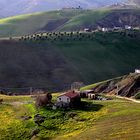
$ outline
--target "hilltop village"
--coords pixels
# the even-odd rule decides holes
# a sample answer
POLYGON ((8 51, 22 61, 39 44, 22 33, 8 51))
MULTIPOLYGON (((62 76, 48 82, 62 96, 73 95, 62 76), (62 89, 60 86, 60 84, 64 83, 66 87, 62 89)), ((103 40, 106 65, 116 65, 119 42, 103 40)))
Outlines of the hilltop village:
MULTIPOLYGON (((99 27, 93 30, 94 29, 89 28, 85 28, 79 31, 73 32, 40 32, 34 33, 36 34, 22 36, 21 38, 16 38, 19 39, 21 41, 36 41, 34 40, 39 41, 39 40, 43 41, 63 41, 68 40, 66 41, 74 40, 72 41, 80 40, 78 41, 87 40, 93 40, 96 33, 100 33, 104 32, 109 33, 118 33, 123 36, 129 36, 131 38, 137 38, 139 36, 139 32, 140 28, 138 27, 134 27, 126 25, 125 27, 115 27, 111 28, 105 27, 99 27)), ((10 40, 12 40, 12 37, 10 37, 10 40)))

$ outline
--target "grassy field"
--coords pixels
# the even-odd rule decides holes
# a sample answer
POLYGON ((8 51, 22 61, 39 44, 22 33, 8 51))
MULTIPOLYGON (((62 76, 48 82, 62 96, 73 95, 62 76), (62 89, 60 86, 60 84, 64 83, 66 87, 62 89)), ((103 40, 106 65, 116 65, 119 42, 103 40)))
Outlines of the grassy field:
MULTIPOLYGON (((46 108, 42 108, 38 110, 34 107, 33 101, 29 96, 19 97, 9 97, 1 95, 0 98, 4 98, 4 103, 0 107, 1 114, 0 117, 0 125, 1 123, 0 132, 0 140, 7 140, 5 139, 11 140, 15 139, 16 140, 27 140, 31 138, 31 132, 36 128, 38 128, 40 132, 37 136, 32 139, 39 140, 43 139, 48 140, 48 139, 57 140, 70 140, 74 139, 87 140, 97 139, 102 140, 122 139, 131 140, 138 140, 140 137, 140 112, 139 110, 140 104, 135 103, 119 99, 115 99, 108 101, 98 101, 82 100, 90 104, 90 107, 80 110, 72 110, 68 111, 60 110, 56 110, 54 111, 46 108), (42 125, 38 127, 34 122, 33 117, 36 113, 38 113, 46 117, 45 121, 42 125), (21 119, 21 116, 33 116, 32 119, 26 121, 21 119), (69 113, 74 113, 77 115, 74 117, 70 117, 69 113)), ((57 94, 53 94, 53 101, 55 101, 57 94)))
MULTIPOLYGON (((60 11, 51 11, 53 12, 36 13, 34 14, 22 15, 14 17, 7 18, 3 19, 0 19, 0 37, 4 37, 17 36, 29 34, 34 33, 42 29, 42 30, 46 30, 44 28, 48 25, 53 21, 58 22, 65 19, 69 19, 68 20, 75 16, 84 12, 85 11, 64 11, 66 12, 60 11)), ((56 27, 55 27, 51 30, 55 30, 57 29, 57 25, 56 23, 56 27)), ((61 24, 60 25, 61 27, 61 24)))
POLYGON ((82 78, 84 82, 85 80, 88 84, 104 80, 115 77, 120 76, 127 73, 128 72, 134 71, 135 67, 137 67, 139 59, 139 40, 135 39, 136 43, 132 42, 135 40, 129 38, 120 36, 119 33, 98 33, 94 36, 92 41, 86 40, 73 42, 69 41, 55 43, 52 45, 58 47, 70 63, 74 65, 82 78))
POLYGON ((10 97, 2 95, 0 95, 0 99, 1 97, 4 101, 4 103, 0 105, 0 110, 1 114, 0 115, 0 126, 1 124, 0 131, 0 140, 14 140, 12 139, 18 140, 29 139, 30 135, 30 132, 35 125, 34 124, 32 121, 24 122, 21 120, 21 116, 27 115, 32 115, 35 111, 33 107, 33 105, 29 104, 22 104, 24 101, 24 103, 32 99, 28 97, 10 97))
POLYGON ((0 37, 20 36, 23 35, 31 34, 42 31, 69 31, 73 31, 82 30, 85 28, 94 28, 98 25, 102 27, 115 27, 113 26, 119 27, 123 27, 126 25, 130 25, 134 26, 139 27, 140 23, 139 16, 140 10, 138 9, 123 9, 117 10, 107 9, 103 8, 105 9, 95 10, 64 10, 47 12, 24 15, 2 19, 0 19, 0 37), (119 20, 120 18, 121 22, 119 20))

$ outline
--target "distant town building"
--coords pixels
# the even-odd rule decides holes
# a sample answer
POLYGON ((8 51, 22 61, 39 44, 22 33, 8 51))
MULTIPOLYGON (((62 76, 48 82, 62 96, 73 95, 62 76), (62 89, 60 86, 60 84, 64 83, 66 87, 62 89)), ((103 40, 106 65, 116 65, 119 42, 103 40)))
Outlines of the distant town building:
POLYGON ((61 9, 63 10, 80 10, 84 9, 80 6, 76 7, 65 7, 61 9))
POLYGON ((125 24, 125 29, 128 30, 132 29, 132 26, 126 25, 125 24))
POLYGON ((91 32, 91 29, 90 28, 86 28, 85 27, 84 32, 91 32))
POLYGON ((110 29, 104 27, 103 29, 102 27, 102 32, 106 32, 110 29))
POLYGON ((117 30, 122 30, 122 27, 115 27, 112 29, 117 30))
POLYGON ((135 73, 136 73, 140 74, 140 69, 135 69, 135 73))
POLYGON ((133 27, 134 30, 140 30, 140 27, 133 27))

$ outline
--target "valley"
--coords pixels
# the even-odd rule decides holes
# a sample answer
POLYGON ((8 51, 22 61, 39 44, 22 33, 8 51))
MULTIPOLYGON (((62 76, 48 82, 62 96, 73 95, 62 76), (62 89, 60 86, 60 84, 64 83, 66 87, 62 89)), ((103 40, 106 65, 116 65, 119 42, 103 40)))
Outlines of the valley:
POLYGON ((19 0, 18 2, 14 0, 0 0, 0 7, 1 11, 0 16, 0 127, 0 140, 95 140, 140 140, 140 45, 140 4, 138 0, 111 0, 107 1, 103 0, 95 0, 94 2, 90 0, 55 0, 51 1, 47 0, 19 0))

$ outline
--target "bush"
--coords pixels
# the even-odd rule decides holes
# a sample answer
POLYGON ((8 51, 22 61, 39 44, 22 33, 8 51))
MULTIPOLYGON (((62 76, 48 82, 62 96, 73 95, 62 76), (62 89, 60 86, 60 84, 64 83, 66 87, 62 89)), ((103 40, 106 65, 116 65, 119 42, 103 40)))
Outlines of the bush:
POLYGON ((3 102, 3 99, 0 99, 0 104, 4 103, 3 102))
POLYGON ((139 93, 135 95, 135 99, 140 99, 140 93, 139 93))

